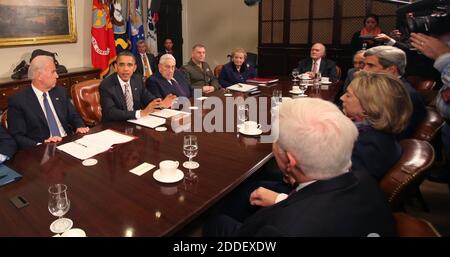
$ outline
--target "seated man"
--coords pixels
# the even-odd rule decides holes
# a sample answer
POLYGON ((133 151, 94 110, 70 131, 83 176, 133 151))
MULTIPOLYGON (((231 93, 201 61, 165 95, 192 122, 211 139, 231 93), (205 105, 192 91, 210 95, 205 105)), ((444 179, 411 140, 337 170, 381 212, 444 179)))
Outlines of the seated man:
POLYGON ((53 57, 41 55, 34 58, 31 62, 28 73, 28 77, 32 79, 31 86, 12 96, 8 100, 8 128, 10 133, 18 144, 20 148, 28 148, 41 143, 60 142, 65 135, 73 133, 74 129, 77 133, 87 133, 89 129, 84 123, 80 116, 67 96, 65 87, 56 87, 56 81, 58 77, 53 57))
POLYGON ((136 42, 137 46, 138 53, 136 56, 136 64, 137 66, 136 73, 141 75, 145 77, 146 78, 150 77, 155 71, 156 73, 156 61, 155 57, 151 54, 147 53, 147 46, 144 40, 140 40, 136 42))
POLYGON ((354 73, 363 69, 364 67, 364 54, 365 50, 358 50, 353 57, 353 67, 348 70, 346 79, 343 86, 341 87, 335 97, 335 101, 334 102, 339 106, 343 105, 342 104, 342 100, 341 102, 340 98, 346 91, 348 86, 351 82, 353 80, 354 74, 354 73))
POLYGON ((356 173, 349 171, 353 145, 358 135, 358 131, 351 120, 344 115, 334 104, 315 98, 303 98, 285 102, 280 106, 279 115, 279 137, 277 142, 273 143, 273 152, 279 167, 294 189, 289 195, 280 194, 261 187, 252 192, 249 200, 252 205, 265 206, 241 223, 228 216, 221 215, 208 220, 204 228, 204 235, 211 236, 259 236, 365 236, 375 233, 381 236, 394 236, 394 221, 387 202, 374 180, 369 177, 362 172, 356 173), (300 111, 313 109, 314 111, 300 111))
POLYGON ((2 126, 0 126, 0 164, 9 159, 13 157, 13 156, 17 150, 17 146, 15 141, 14 140, 2 126))
POLYGON ((181 70, 184 71, 192 87, 195 89, 197 88, 202 89, 203 93, 209 93, 219 89, 220 87, 218 80, 214 75, 209 65, 205 61, 206 53, 205 46, 200 44, 196 44, 192 49, 191 60, 186 64, 181 67, 181 70))
POLYGON ((326 55, 326 49, 324 45, 320 43, 317 43, 312 46, 310 53, 310 58, 304 59, 299 62, 297 69, 301 74, 307 74, 310 79, 314 78, 319 71, 323 77, 329 77, 330 81, 335 81, 337 78, 336 64, 334 61, 324 58, 326 55))
POLYGON ((424 101, 419 92, 416 91, 404 77, 405 69, 407 61, 405 52, 398 48, 391 46, 378 46, 369 49, 364 53, 365 61, 364 71, 373 72, 385 72, 398 77, 403 83, 410 96, 413 106, 413 112, 409 124, 405 130, 398 135, 399 139, 407 138, 412 135, 419 124, 426 116, 426 110, 424 101))
POLYGON ((125 121, 129 119, 138 119, 155 111, 156 108, 170 108, 176 96, 169 95, 163 100, 154 96, 145 88, 139 75, 133 75, 136 69, 135 56, 127 50, 118 54, 116 64, 116 73, 110 75, 101 82, 99 89, 102 112, 102 121, 125 121))
POLYGON ((165 54, 161 56, 158 67, 159 71, 149 78, 146 82, 146 86, 149 91, 154 95, 159 98, 163 98, 170 94, 178 96, 183 96, 188 98, 193 96, 193 89, 185 77, 184 73, 177 69, 176 68, 176 61, 174 57, 170 54, 165 54))

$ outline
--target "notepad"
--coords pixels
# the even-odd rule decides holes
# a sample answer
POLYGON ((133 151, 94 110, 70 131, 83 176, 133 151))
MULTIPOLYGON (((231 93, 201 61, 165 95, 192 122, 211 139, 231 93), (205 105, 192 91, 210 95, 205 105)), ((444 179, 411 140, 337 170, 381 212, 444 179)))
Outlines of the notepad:
POLYGON ((253 90, 257 90, 258 88, 258 86, 251 85, 247 84, 240 83, 236 84, 235 84, 227 88, 228 89, 241 92, 248 92, 253 90))
POLYGON ((128 122, 129 122, 144 126, 145 127, 154 128, 162 125, 165 124, 166 120, 166 119, 154 116, 146 116, 144 117, 139 118, 141 119, 136 119, 128 120, 128 122))
POLYGON ((15 171, 3 164, 0 164, 0 186, 3 186, 15 181, 20 180, 22 177, 22 175, 21 175, 15 171))
POLYGON ((176 110, 170 109, 164 109, 157 111, 150 114, 150 115, 155 116, 161 117, 164 118, 169 118, 173 116, 181 114, 190 115, 190 113, 176 110))

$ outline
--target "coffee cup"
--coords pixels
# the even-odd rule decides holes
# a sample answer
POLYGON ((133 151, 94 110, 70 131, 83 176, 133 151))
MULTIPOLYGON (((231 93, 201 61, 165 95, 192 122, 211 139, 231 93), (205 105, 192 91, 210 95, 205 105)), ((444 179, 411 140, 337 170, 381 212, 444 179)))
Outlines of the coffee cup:
POLYGON ((325 82, 326 83, 330 82, 329 79, 329 77, 322 77, 321 80, 321 82, 325 82))
POLYGON ((171 178, 175 176, 176 176, 177 169, 179 165, 179 162, 177 161, 165 160, 166 161, 161 161, 159 164, 159 168, 161 176, 165 178, 171 178))
POLYGON ((298 86, 293 86, 292 89, 293 92, 300 92, 300 87, 298 86))
POLYGON ((244 123, 244 127, 245 131, 252 132, 250 131, 255 131, 261 128, 261 127, 262 126, 254 121, 247 121, 245 122, 244 123))

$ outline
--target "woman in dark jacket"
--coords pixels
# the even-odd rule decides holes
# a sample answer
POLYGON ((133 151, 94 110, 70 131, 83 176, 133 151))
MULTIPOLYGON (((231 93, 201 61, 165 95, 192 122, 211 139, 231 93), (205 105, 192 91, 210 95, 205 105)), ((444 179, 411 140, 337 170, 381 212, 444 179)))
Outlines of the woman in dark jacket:
POLYGON ((219 83, 223 88, 239 83, 244 83, 247 79, 256 77, 256 73, 254 68, 246 62, 247 56, 246 51, 242 48, 237 48, 232 51, 231 58, 233 59, 228 63, 224 65, 222 70, 219 76, 219 83))
POLYGON ((352 37, 351 44, 352 49, 355 53, 360 50, 364 49, 365 50, 375 46, 384 44, 382 40, 375 40, 375 37, 382 32, 379 26, 379 19, 377 15, 373 14, 370 14, 365 17, 363 22, 364 26, 361 30, 354 33, 352 37))
POLYGON ((361 171, 366 171, 377 180, 380 180, 401 157, 401 148, 396 139, 396 134, 402 131, 408 125, 412 110, 412 104, 408 93, 400 80, 388 74, 374 73, 370 73, 363 71, 359 71, 355 76, 348 88, 346 92, 341 98, 343 102, 343 109, 347 116, 353 120, 359 131, 359 135, 354 147, 352 155, 352 170, 361 171))

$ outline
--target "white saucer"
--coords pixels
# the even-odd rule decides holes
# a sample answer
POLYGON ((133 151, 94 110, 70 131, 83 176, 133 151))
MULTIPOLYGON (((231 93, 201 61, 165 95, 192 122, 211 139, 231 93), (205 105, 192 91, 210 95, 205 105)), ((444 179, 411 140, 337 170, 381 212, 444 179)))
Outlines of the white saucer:
POLYGON ((71 219, 65 218, 59 219, 64 222, 68 222, 69 224, 68 228, 67 228, 64 230, 62 230, 56 226, 58 220, 53 221, 50 225, 50 230, 54 233, 59 234, 64 232, 72 228, 73 224, 73 221, 71 219))
POLYGON ((224 96, 229 97, 234 96, 230 93, 225 93, 224 96))
POLYGON ((330 81, 326 82, 321 82, 321 84, 332 84, 332 82, 330 81))
POLYGON ((163 126, 158 126, 160 127, 156 127, 155 130, 161 132, 167 131, 167 128, 163 126))
POLYGON ((177 169, 176 175, 170 178, 162 177, 161 176, 160 171, 158 168, 153 174, 153 178, 158 181, 162 183, 174 183, 179 181, 184 178, 184 174, 181 170, 177 169))
POLYGON ((259 129, 252 131, 246 131, 242 128, 240 128, 239 131, 239 133, 241 133, 245 135, 254 136, 262 134, 262 130, 260 129, 259 129))
POLYGON ((301 91, 296 91, 290 90, 289 93, 294 94, 302 94, 301 91))
POLYGON ((61 237, 86 237, 86 235, 85 231, 79 228, 73 228, 66 231, 62 234, 61 233, 61 237))

